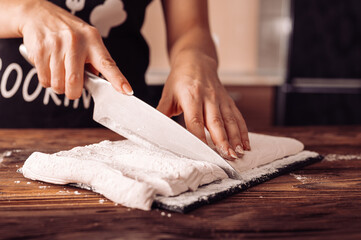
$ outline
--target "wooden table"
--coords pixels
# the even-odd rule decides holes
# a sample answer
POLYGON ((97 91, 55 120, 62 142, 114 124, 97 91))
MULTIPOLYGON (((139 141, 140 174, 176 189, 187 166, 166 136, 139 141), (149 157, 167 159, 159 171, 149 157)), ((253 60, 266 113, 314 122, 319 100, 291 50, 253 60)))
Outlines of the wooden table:
POLYGON ((159 210, 145 211, 129 209, 112 203, 100 195, 88 191, 66 186, 59 186, 27 180, 16 171, 33 151, 53 152, 69 149, 75 146, 98 142, 105 139, 115 140, 120 138, 110 131, 102 129, 64 130, 38 130, 34 129, 0 130, 0 154, 7 155, 0 165, 0 238, 85 239, 184 239, 188 238, 209 239, 238 239, 242 238, 267 239, 361 239, 361 126, 347 126, 343 127, 308 127, 263 129, 256 131, 269 134, 295 137, 305 143, 306 149, 316 151, 327 156, 328 159, 292 173, 274 179, 211 205, 204 206, 187 214, 170 213, 159 210))

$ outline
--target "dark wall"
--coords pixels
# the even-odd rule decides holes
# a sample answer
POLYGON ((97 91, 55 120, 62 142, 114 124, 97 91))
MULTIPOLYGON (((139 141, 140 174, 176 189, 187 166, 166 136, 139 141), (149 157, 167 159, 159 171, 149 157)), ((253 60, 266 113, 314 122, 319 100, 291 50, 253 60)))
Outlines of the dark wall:
MULTIPOLYGON (((293 33, 291 34, 288 67, 287 83, 291 85, 296 78, 324 78, 326 83, 341 79, 357 79, 361 79, 361 0, 293 0, 291 6, 293 21, 293 33)), ((325 91, 310 93, 277 93, 286 95, 286 100, 284 117, 283 121, 285 125, 326 125, 361 124, 361 95, 356 93, 346 93, 342 87, 338 89, 333 89, 332 94, 325 91)))
POLYGON ((326 78, 361 78, 361 0, 293 0, 292 7, 294 25, 292 37, 290 46, 291 56, 289 64, 289 70, 290 78, 299 77, 326 78))

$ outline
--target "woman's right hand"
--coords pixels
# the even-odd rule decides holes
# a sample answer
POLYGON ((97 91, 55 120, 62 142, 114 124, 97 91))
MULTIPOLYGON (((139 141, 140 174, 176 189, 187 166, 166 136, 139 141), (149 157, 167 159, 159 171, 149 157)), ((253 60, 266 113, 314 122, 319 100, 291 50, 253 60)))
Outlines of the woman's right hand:
POLYGON ((101 73, 112 85, 116 90, 125 94, 132 94, 133 92, 131 87, 127 80, 120 71, 104 45, 100 34, 97 29, 63 9, 47 1, 39 0, 21 0, 23 5, 22 8, 23 15, 18 28, 28 52, 28 58, 33 63, 37 70, 39 80, 42 86, 46 87, 50 87, 58 94, 64 94, 70 99, 76 99, 81 96, 83 87, 84 65, 89 64, 97 71, 101 73))

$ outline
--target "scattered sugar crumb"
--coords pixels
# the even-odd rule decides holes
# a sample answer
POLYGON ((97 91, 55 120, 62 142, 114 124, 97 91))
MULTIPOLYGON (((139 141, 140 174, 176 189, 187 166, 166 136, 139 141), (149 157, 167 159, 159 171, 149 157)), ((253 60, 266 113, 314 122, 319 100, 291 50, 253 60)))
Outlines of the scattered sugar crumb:
POLYGON ((165 216, 166 215, 165 212, 161 212, 161 216, 165 216))
POLYGON ((12 151, 6 151, 1 155, 4 157, 10 157, 12 155, 12 151))
POLYGON ((333 154, 329 154, 325 156, 324 160, 326 161, 330 161, 345 160, 361 160, 361 154, 356 155, 352 154, 346 155, 333 154))
POLYGON ((7 157, 11 156, 12 152, 10 151, 4 151, 6 152, 0 153, 0 163, 3 161, 5 157, 7 157))
POLYGON ((55 194, 68 194, 71 193, 67 190, 68 191, 60 191, 62 190, 59 191, 55 194))
POLYGON ((168 212, 167 217, 170 218, 171 216, 170 212, 169 214, 168 212))
POLYGON ((16 164, 16 168, 18 168, 20 166, 16 164))
POLYGON ((21 182, 19 181, 14 181, 14 183, 19 184, 21 182))
POLYGON ((31 182, 27 182, 27 184, 31 184, 31 182))
MULTIPOLYGON (((15 152, 20 152, 23 150, 17 149, 13 150, 8 150, 2 153, 0 153, 0 164, 4 159, 4 157, 8 157, 12 156, 12 153, 15 152)), ((15 166, 18 167, 18 165, 15 166)))
POLYGON ((105 200, 104 199, 100 199, 99 202, 101 204, 103 204, 105 200))
POLYGON ((46 186, 39 186, 40 189, 46 189, 48 187, 46 186))
POLYGON ((303 183, 305 183, 307 179, 307 177, 306 177, 292 173, 289 174, 294 177, 296 179, 303 183))
POLYGON ((259 196, 259 198, 263 198, 263 196, 259 196))
POLYGON ((77 191, 74 191, 74 194, 79 195, 80 195, 82 194, 77 191))

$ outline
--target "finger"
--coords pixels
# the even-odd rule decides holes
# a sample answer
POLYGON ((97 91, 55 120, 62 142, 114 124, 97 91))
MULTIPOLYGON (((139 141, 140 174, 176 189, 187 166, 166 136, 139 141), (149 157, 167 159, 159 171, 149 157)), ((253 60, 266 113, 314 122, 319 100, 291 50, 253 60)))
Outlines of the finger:
POLYGON ((63 94, 65 91, 65 83, 64 85, 65 79, 65 73, 64 62, 63 55, 62 57, 60 51, 55 50, 50 57, 50 61, 51 81, 51 87, 55 93, 59 94, 63 94))
POLYGON ((167 97, 162 96, 156 109, 161 112, 165 115, 169 117, 175 116, 173 115, 172 106, 172 100, 167 97))
POLYGON ((189 98, 183 102, 182 107, 184 114, 184 118, 186 127, 190 132, 201 140, 205 143, 207 143, 204 129, 204 125, 203 110, 202 101, 198 98, 189 98))
POLYGON ((232 110, 229 104, 226 102, 225 104, 221 105, 220 109, 222 116, 225 128, 228 138, 229 141, 232 146, 233 150, 237 153, 241 155, 244 154, 241 136, 240 133, 241 132, 237 123, 237 119, 232 110))
POLYGON ((205 108, 205 118, 206 126, 210 133, 212 140, 216 146, 217 150, 223 158, 232 159, 238 158, 228 141, 227 135, 221 113, 219 107, 219 105, 214 103, 206 102, 204 106, 205 108))
POLYGON ((77 55, 72 52, 73 53, 66 54, 64 63, 65 65, 65 93, 68 98, 74 100, 72 99, 77 99, 81 97, 82 91, 83 90, 84 66, 85 58, 81 59, 77 55))
POLYGON ((133 91, 128 81, 120 71, 116 64, 108 52, 103 44, 98 44, 92 48, 89 55, 89 61, 112 85, 116 90, 121 92, 124 94, 133 95, 133 91))
POLYGON ((242 141, 243 149, 248 151, 252 149, 251 148, 248 133, 248 129, 245 121, 241 113, 238 109, 234 103, 230 105, 233 111, 234 115, 237 119, 237 123, 239 128, 242 141))
POLYGON ((45 88, 47 88, 51 86, 51 74, 49 65, 50 63, 50 57, 43 54, 39 53, 39 55, 34 58, 34 64, 36 68, 39 82, 45 88))

